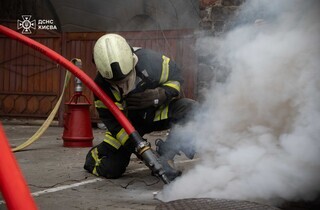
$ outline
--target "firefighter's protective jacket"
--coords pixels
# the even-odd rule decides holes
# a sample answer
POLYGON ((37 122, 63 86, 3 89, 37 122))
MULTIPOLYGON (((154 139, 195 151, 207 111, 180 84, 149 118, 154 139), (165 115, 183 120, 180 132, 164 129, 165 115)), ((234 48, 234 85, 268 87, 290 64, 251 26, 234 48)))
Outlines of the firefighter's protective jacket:
MULTIPOLYGON (((118 108, 124 112, 128 117, 128 112, 144 112, 145 118, 151 118, 149 119, 144 119, 152 122, 163 120, 168 118, 168 110, 169 102, 180 95, 180 86, 183 82, 180 70, 174 61, 162 54, 148 49, 139 49, 134 52, 138 58, 138 62, 135 67, 136 73, 136 84, 134 89, 129 93, 134 93, 141 92, 147 89, 153 89, 159 87, 164 88, 167 96, 167 101, 158 107, 150 107, 143 110, 126 110, 126 102, 124 97, 117 88, 115 88, 109 83, 98 73, 95 79, 96 84, 102 88, 110 98, 114 101, 118 108)), ((125 144, 129 137, 125 131, 105 105, 104 105, 100 99, 95 96, 95 106, 99 114, 100 118, 108 128, 104 141, 116 149, 125 144)))

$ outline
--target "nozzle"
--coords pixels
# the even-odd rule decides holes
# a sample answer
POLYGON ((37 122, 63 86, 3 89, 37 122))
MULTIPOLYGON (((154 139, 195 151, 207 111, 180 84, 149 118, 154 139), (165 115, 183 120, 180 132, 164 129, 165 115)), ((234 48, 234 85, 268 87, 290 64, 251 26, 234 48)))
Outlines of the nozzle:
POLYGON ((170 182, 169 178, 167 176, 163 167, 160 162, 159 158, 157 156, 151 148, 148 148, 141 154, 140 155, 145 164, 150 168, 154 175, 155 175, 161 179, 165 184, 169 184, 170 182))
POLYGON ((171 182, 170 181, 166 175, 162 165, 161 164, 160 160, 153 150, 151 148, 150 143, 142 139, 142 138, 136 130, 135 132, 131 133, 130 138, 130 139, 134 141, 136 145, 136 153, 139 158, 140 156, 142 160, 145 164, 151 170, 153 174, 160 178, 165 184, 169 184, 171 182))
POLYGON ((163 173, 160 177, 161 179, 165 184, 169 184, 170 182, 170 181, 167 176, 163 173))

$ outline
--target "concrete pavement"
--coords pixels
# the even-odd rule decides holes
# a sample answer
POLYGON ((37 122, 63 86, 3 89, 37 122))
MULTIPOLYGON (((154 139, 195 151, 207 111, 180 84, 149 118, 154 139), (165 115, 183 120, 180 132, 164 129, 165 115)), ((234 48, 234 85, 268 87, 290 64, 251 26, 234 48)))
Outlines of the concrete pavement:
MULTIPOLYGON (((111 180, 97 177, 86 172, 83 168, 85 157, 90 148, 73 148, 63 147, 63 142, 62 137, 63 131, 63 127, 52 126, 42 135, 40 139, 22 151, 14 153, 32 194, 39 209, 53 210, 58 209, 65 209, 69 210, 78 209, 88 209, 92 210, 103 209, 156 209, 154 208, 162 202, 153 198, 153 192, 160 191, 163 186, 162 181, 150 175, 150 170, 139 160, 133 155, 127 171, 121 179, 111 180)), ((13 146, 17 146, 33 135, 40 126, 18 125, 3 125, 9 143, 13 146)), ((105 131, 97 128, 93 129, 94 137, 93 144, 96 145, 102 141, 105 131)), ((158 132, 147 135, 148 139, 154 147, 155 138, 165 137, 166 132, 158 132)), ((0 210, 7 209, 2 197, 0 197, 0 210)), ((177 165, 181 168, 188 164, 188 160, 186 164, 177 165)), ((183 163, 183 157, 181 159, 183 163)))
MULTIPOLYGON (((150 170, 139 160, 133 154, 130 163, 124 176, 119 179, 113 180, 101 178, 97 177, 86 172, 83 168, 85 157, 90 148, 77 148, 63 147, 63 127, 51 126, 41 137, 40 139, 25 149, 21 151, 14 153, 32 194, 39 209, 52 210, 101 210, 110 209, 114 210, 127 209, 145 210, 154 209, 185 209, 181 203, 182 202, 193 210, 193 206, 189 206, 190 200, 182 201, 177 200, 178 203, 164 203, 154 198, 153 193, 162 190, 163 185, 162 181, 151 175, 150 170)), ((11 145, 15 146, 19 145, 34 134, 40 126, 3 124, 3 127, 11 145)), ((320 209, 320 197, 312 202, 289 202, 282 206, 281 210, 313 210, 320 209)), ((182 155, 177 157, 175 162, 177 167, 184 171, 188 170, 198 160, 189 160, 182 155)), ((207 209, 218 209, 221 207, 221 201, 208 200, 204 204, 202 199, 193 201, 192 199, 193 204, 207 205, 207 209), (219 208, 212 208, 218 204, 219 208)), ((105 131, 94 127, 93 132, 94 136, 93 145, 99 144, 103 139, 105 131)), ((154 148, 154 140, 158 138, 166 138, 166 131, 162 132, 155 132, 145 136, 154 148)), ((7 209, 2 197, 0 196, 0 210, 5 210, 7 209)), ((238 207, 237 209, 247 209, 238 207)))

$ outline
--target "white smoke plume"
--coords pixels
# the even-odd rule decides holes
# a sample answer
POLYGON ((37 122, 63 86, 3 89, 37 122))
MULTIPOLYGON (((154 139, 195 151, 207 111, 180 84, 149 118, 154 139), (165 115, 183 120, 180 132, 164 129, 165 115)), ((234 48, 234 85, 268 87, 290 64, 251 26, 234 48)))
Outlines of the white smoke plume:
POLYGON ((241 9, 238 19, 246 20, 249 24, 242 23, 221 37, 213 37, 203 38, 198 41, 198 49, 212 56, 212 63, 218 64, 222 69, 216 69, 215 75, 220 75, 223 68, 226 77, 224 82, 212 81, 211 88, 206 92, 205 99, 196 117, 185 126, 176 130, 176 135, 181 135, 185 138, 195 139, 200 160, 194 167, 163 189, 158 198, 165 201, 187 198, 196 198, 203 197, 250 200, 271 203, 277 203, 284 200, 311 200, 318 196, 320 191, 320 44, 319 1, 289 0, 252 0, 245 3, 241 9), (259 13, 264 21, 254 25, 254 20, 260 18, 259 13))

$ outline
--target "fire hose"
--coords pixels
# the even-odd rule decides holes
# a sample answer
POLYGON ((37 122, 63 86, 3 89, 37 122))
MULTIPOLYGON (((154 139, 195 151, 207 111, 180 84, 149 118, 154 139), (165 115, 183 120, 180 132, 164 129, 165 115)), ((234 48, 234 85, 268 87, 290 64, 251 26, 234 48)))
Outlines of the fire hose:
POLYGON ((55 106, 51 112, 48 117, 38 130, 27 140, 21 144, 14 148, 12 148, 12 151, 15 152, 19 151, 27 147, 40 138, 40 137, 47 129, 50 125, 54 118, 59 108, 61 103, 64 96, 65 91, 71 75, 69 71, 67 71, 65 75, 65 79, 63 87, 62 92, 55 106))
POLYGON ((8 209, 25 210, 33 210, 37 209, 34 201, 27 186, 24 178, 12 153, 7 139, 0 123, 0 152, 1 156, 0 161, 0 189, 2 193, 3 197, 6 202, 8 209))
POLYGON ((88 88, 92 90, 97 97, 106 105, 117 120, 124 129, 129 136, 129 140, 134 142, 137 155, 141 157, 142 160, 148 168, 166 184, 170 183, 160 162, 158 157, 152 149, 149 143, 145 141, 135 129, 123 113, 119 109, 108 95, 106 95, 102 89, 96 85, 96 83, 80 69, 71 62, 56 52, 49 48, 34 40, 27 37, 4 26, 0 24, 0 33, 5 35, 12 39, 14 39, 38 51, 59 64, 65 68, 73 74, 83 82, 88 88))

